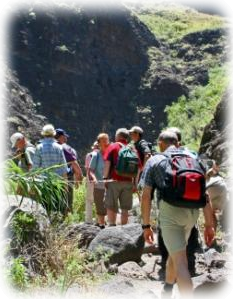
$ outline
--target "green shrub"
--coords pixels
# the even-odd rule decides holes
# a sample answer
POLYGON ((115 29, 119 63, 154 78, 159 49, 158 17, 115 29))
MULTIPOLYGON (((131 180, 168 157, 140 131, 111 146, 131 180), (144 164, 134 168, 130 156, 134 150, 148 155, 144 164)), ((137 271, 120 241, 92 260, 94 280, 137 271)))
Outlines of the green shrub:
POLYGON ((30 232, 31 232, 35 229, 36 225, 36 220, 32 214, 28 214, 20 211, 15 215, 14 216, 11 226, 16 238, 16 240, 18 243, 27 242, 30 232))
POLYGON ((27 291, 28 291, 28 281, 26 275, 24 266, 22 264, 22 260, 20 259, 11 259, 11 264, 6 266, 3 263, 3 256, 0 252, 1 261, 0 262, 0 299, 13 299, 30 298, 27 291))
POLYGON ((220 101, 223 95, 227 88, 228 82, 229 80, 227 76, 227 67, 226 65, 223 67, 216 67, 210 70, 209 77, 210 77, 209 82, 206 86, 198 86, 191 92, 189 97, 181 96, 178 101, 169 106, 166 106, 165 111, 167 115, 167 123, 168 127, 178 127, 182 129, 183 143, 189 147, 194 150, 198 150, 203 132, 204 128, 210 121, 212 119, 217 105, 220 101))

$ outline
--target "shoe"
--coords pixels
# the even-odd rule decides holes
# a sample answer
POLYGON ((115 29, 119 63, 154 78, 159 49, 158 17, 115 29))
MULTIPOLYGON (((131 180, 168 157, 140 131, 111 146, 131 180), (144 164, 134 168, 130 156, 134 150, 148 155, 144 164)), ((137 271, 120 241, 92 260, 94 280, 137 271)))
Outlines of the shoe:
POLYGON ((169 292, 162 291, 161 295, 161 299, 176 299, 173 295, 172 297, 172 292, 173 291, 169 292))

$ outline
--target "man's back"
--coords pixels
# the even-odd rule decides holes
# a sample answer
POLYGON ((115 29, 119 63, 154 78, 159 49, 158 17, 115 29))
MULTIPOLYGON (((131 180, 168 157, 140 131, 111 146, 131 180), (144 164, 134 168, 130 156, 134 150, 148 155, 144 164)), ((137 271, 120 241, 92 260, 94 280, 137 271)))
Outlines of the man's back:
POLYGON ((33 168, 46 168, 57 165, 61 165, 60 167, 54 170, 54 172, 60 175, 62 175, 67 172, 66 162, 63 151, 62 147, 52 138, 46 138, 37 146, 34 159, 34 163, 33 168))

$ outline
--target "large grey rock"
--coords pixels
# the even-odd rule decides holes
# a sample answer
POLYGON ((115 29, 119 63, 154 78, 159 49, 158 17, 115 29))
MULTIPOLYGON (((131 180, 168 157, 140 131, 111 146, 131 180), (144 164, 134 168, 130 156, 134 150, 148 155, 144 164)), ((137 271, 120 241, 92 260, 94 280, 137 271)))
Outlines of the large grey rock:
POLYGON ((97 235, 101 230, 99 227, 89 224, 84 223, 82 224, 75 224, 71 225, 65 229, 66 238, 77 238, 78 240, 78 246, 81 247, 85 247, 87 248, 91 242, 97 235))
POLYGON ((147 279, 147 275, 145 271, 135 262, 126 262, 118 267, 118 273, 123 276, 131 278, 143 280, 141 279, 147 279))
POLYGON ((209 274, 207 275, 205 274, 198 277, 194 278, 193 283, 194 281, 194 299, 204 299, 202 298, 209 299, 215 298, 222 299, 233 299, 233 287, 232 283, 230 283, 224 275, 214 274, 209 274))
POLYGON ((128 280, 126 280, 118 278, 119 279, 116 279, 106 283, 100 287, 100 292, 102 292, 107 295, 109 299, 140 299, 140 296, 137 294, 135 289, 132 283, 128 280))
POLYGON ((11 252, 15 255, 19 255, 21 248, 28 244, 35 242, 39 245, 45 242, 45 238, 46 230, 49 228, 50 224, 46 211, 40 204, 29 198, 23 198, 23 201, 21 196, 10 195, 4 198, 1 208, 1 216, 3 228, 4 228, 3 233, 4 238, 8 239, 9 244, 10 242, 11 252), (27 219, 31 219, 33 221, 29 224, 25 219, 25 223, 19 223, 20 229, 16 228, 15 221, 19 218, 17 218, 20 214, 22 220, 24 215, 27 219))
POLYGON ((128 261, 132 261, 139 262, 141 259, 142 251, 143 253, 144 243, 143 232, 140 224, 128 224, 123 226, 109 227, 101 231, 96 237, 90 244, 88 248, 90 251, 97 252, 103 252, 109 254, 109 262, 112 264, 116 263, 120 264, 124 263, 128 261))

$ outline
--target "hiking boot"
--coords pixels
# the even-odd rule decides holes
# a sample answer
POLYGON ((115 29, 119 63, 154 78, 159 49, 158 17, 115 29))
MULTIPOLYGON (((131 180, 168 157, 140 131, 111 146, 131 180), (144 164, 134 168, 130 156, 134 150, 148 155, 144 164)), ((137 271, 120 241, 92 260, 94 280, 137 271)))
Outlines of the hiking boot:
POLYGON ((168 292, 162 291, 161 295, 161 299, 177 299, 173 296, 172 295, 173 292, 171 291, 172 292, 168 292))
POLYGON ((100 229, 104 229, 105 227, 106 226, 98 223, 97 223, 94 225, 100 228, 100 229))

